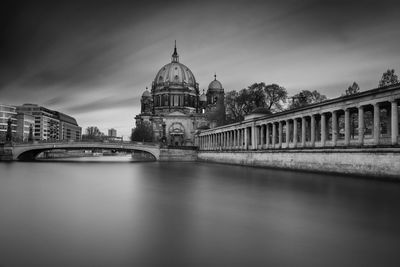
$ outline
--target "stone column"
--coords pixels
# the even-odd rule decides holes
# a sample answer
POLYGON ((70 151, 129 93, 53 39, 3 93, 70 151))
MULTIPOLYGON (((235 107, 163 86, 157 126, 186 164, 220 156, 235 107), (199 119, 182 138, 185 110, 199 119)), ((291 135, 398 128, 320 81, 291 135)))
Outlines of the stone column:
POLYGON ((267 126, 266 125, 262 125, 260 126, 261 132, 260 142, 261 144, 261 148, 264 148, 263 145, 265 141, 265 133, 264 129, 266 128, 263 128, 267 126))
POLYGON ((230 141, 229 131, 227 131, 226 134, 226 149, 229 149, 229 139, 230 141))
POLYGON ((228 137, 227 132, 224 132, 224 148, 227 149, 228 149, 228 137))
POLYGON ((323 147, 325 146, 326 138, 326 115, 327 114, 323 113, 321 115, 321 146, 323 147))
POLYGON ((233 132, 231 129, 229 132, 229 146, 231 150, 233 147, 233 132))
POLYGON ((242 127, 241 132, 241 148, 244 149, 245 139, 244 129, 242 127))
POLYGON ((350 142, 350 110, 351 109, 347 108, 345 110, 345 146, 349 146, 350 142))
POLYGON ((360 145, 363 145, 364 141, 364 110, 363 106, 359 106, 358 109, 358 140, 360 145))
POLYGON ((283 138, 282 134, 283 135, 282 123, 283 122, 279 121, 278 126, 278 147, 281 148, 282 148, 282 136, 283 138))
POLYGON ((391 100, 391 133, 392 145, 396 145, 398 142, 398 134, 399 136, 398 127, 398 107, 397 100, 393 100, 392 102, 391 100))
POLYGON ((337 111, 333 111, 332 114, 332 145, 335 146, 337 145, 338 131, 338 126, 337 115, 337 111))
POLYGON ((236 130, 232 130, 232 149, 235 149, 236 143, 236 130))
POLYGON ((275 148, 276 140, 276 123, 274 123, 276 122, 272 123, 272 148, 275 148))
POLYGON ((244 129, 244 149, 247 150, 248 144, 248 130, 246 126, 244 129))
POLYGON ((311 137, 310 139, 311 143, 311 147, 314 147, 315 145, 315 128, 316 126, 315 115, 311 115, 311 125, 310 129, 311 131, 310 133, 311 137))
POLYGON ((216 150, 217 146, 216 134, 213 134, 213 149, 216 150))
POLYGON ((241 140, 241 129, 237 130, 237 136, 238 134, 237 139, 238 142, 237 143, 238 149, 240 149, 242 145, 241 140))
POLYGON ((302 138, 301 136, 302 147, 305 147, 306 145, 306 117, 302 117, 302 138))
POLYGON ((285 121, 286 125, 286 148, 289 148, 290 138, 290 123, 288 119, 285 121))
POLYGON ((235 144, 237 150, 239 147, 240 135, 240 131, 238 130, 235 131, 236 139, 236 143, 235 144))
POLYGON ((297 120, 295 117, 293 120, 293 143, 294 147, 297 147, 297 120))
POLYGON ((270 128, 268 122, 266 125, 266 148, 268 148, 270 143, 269 137, 270 135, 270 128))
POLYGON ((229 131, 231 132, 231 146, 230 144, 231 149, 234 149, 234 130, 229 131))
POLYGON ((379 143, 380 133, 380 110, 379 105, 380 104, 376 103, 372 106, 374 106, 374 143, 377 144, 379 143))
POLYGON ((258 148, 259 132, 259 126, 254 126, 253 128, 255 132, 254 133, 254 137, 255 143, 253 145, 253 149, 257 149, 258 148))
POLYGON ((228 130, 226 133, 226 148, 229 149, 230 147, 230 133, 228 130))
POLYGON ((254 123, 253 126, 251 128, 251 139, 252 149, 256 149, 257 148, 256 133, 256 127, 254 123))

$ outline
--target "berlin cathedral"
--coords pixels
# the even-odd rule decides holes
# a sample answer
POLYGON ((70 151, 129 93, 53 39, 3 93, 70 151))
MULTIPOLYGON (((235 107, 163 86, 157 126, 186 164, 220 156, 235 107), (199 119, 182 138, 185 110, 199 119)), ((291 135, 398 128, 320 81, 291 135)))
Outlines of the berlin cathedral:
POLYGON ((156 75, 151 87, 150 93, 147 88, 141 98, 141 113, 135 117, 136 126, 143 122, 148 122, 152 125, 153 131, 153 140, 158 141, 171 146, 190 146, 194 145, 194 136, 199 130, 213 128, 222 125, 225 119, 224 89, 214 74, 214 79, 209 85, 206 93, 200 94, 199 84, 197 83, 194 75, 190 69, 179 61, 179 56, 175 45, 171 61, 160 69, 156 75))

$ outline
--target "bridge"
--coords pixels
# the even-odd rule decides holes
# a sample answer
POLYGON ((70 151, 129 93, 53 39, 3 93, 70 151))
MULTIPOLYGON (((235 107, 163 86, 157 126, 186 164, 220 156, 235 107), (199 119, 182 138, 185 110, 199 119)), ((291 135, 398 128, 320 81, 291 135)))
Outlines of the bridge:
POLYGON ((81 141, 79 142, 75 141, 73 142, 55 142, 33 143, 28 143, 14 144, 8 148, 11 150, 13 160, 34 160, 38 154, 45 151, 49 151, 57 149, 70 150, 86 150, 101 149, 123 151, 143 151, 148 153, 152 155, 156 161, 160 159, 160 144, 133 142, 97 142, 81 141))

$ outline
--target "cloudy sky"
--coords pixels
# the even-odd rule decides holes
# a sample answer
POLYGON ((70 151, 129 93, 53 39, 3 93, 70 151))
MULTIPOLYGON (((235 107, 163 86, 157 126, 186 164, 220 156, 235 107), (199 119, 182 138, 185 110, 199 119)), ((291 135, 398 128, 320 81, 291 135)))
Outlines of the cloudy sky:
POLYGON ((140 112, 140 96, 162 66, 170 62, 175 38, 181 62, 192 70, 201 89, 206 89, 215 72, 226 90, 239 90, 255 82, 276 83, 286 87, 290 96, 303 89, 317 90, 331 98, 338 96, 355 80, 363 90, 375 88, 384 71, 391 67, 400 73, 400 1, 375 1, 248 1, 150 1, 28 1, 24 2, 13 0, 7 4, 2 1, 0 12, 0 102, 9 104, 36 103, 74 116, 83 128, 94 125, 105 131, 112 127, 118 129, 118 134, 127 137, 134 126, 134 116, 140 112))

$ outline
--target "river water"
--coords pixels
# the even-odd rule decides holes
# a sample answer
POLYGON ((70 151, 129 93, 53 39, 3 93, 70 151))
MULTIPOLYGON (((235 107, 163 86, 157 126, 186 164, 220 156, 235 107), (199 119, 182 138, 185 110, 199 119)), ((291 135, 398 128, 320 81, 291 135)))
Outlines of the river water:
POLYGON ((330 175, 204 163, 116 162, 26 162, 0 163, 0 266, 224 266, 400 266, 400 184, 396 183, 330 175))

